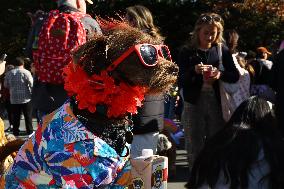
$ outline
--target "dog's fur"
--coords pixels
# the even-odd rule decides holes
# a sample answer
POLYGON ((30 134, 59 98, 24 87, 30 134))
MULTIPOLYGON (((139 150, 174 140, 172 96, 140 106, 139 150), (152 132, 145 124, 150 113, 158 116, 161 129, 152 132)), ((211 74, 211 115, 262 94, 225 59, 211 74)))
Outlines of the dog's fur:
MULTIPOLYGON (((79 63, 84 67, 85 71, 91 75, 105 69, 124 52, 132 46, 136 44, 147 43, 156 45, 158 44, 162 44, 162 41, 154 40, 151 36, 140 31, 125 24, 121 24, 121 29, 116 28, 107 32, 105 36, 95 36, 94 39, 81 46, 74 54, 74 59, 76 63, 82 56, 84 60, 79 63)), ((140 86, 145 86, 149 88, 149 93, 158 93, 169 89, 176 80, 177 78, 178 68, 174 63, 163 59, 159 59, 158 65, 150 68, 142 65, 136 55, 133 55, 124 60, 112 73, 114 78, 118 80, 122 80, 128 84, 140 86)))

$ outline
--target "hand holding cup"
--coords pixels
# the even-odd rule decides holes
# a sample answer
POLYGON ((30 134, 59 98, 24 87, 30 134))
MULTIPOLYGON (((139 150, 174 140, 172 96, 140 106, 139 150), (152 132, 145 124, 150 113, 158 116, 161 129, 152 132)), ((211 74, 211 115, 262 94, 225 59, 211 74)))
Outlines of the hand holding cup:
POLYGON ((213 66, 211 65, 204 65, 203 72, 203 76, 205 80, 207 80, 211 77, 213 69, 213 66))

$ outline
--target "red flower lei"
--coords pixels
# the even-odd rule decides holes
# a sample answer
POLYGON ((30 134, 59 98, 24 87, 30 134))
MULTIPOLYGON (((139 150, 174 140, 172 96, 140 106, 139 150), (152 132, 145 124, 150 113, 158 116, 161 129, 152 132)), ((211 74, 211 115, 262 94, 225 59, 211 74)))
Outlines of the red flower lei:
POLYGON ((79 66, 72 63, 69 63, 63 70, 65 77, 64 79, 65 83, 64 87, 67 92, 69 96, 75 95, 78 102, 78 109, 87 109, 92 113, 96 112, 96 105, 105 105, 108 107, 107 112, 107 117, 119 117, 124 115, 127 113, 137 113, 137 106, 141 106, 144 99, 144 95, 146 91, 145 87, 136 86, 132 87, 128 85, 123 82, 120 82, 119 85, 115 85, 114 79, 108 75, 107 71, 102 71, 100 75, 93 74, 92 76, 88 76, 86 72, 79 66))

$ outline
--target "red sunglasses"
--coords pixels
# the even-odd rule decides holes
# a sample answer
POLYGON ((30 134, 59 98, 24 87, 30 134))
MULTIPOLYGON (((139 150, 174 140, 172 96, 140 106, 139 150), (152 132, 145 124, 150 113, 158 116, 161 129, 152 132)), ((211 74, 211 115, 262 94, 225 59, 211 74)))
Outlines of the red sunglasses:
POLYGON ((157 65, 158 56, 159 57, 161 57, 167 60, 172 61, 169 49, 168 48, 166 45, 162 45, 142 44, 138 44, 136 45, 135 45, 130 48, 119 57, 108 67, 107 71, 111 71, 115 69, 119 64, 133 52, 135 52, 138 56, 140 60, 140 61, 144 66, 151 67, 157 65))

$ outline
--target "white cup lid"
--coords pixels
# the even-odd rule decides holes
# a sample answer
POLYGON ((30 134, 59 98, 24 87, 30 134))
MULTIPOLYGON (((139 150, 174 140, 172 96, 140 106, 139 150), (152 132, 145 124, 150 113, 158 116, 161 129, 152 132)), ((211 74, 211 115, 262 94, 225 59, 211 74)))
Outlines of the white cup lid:
POLYGON ((153 156, 153 150, 151 149, 143 149, 142 152, 142 156, 144 156, 148 157, 149 156, 153 156))

